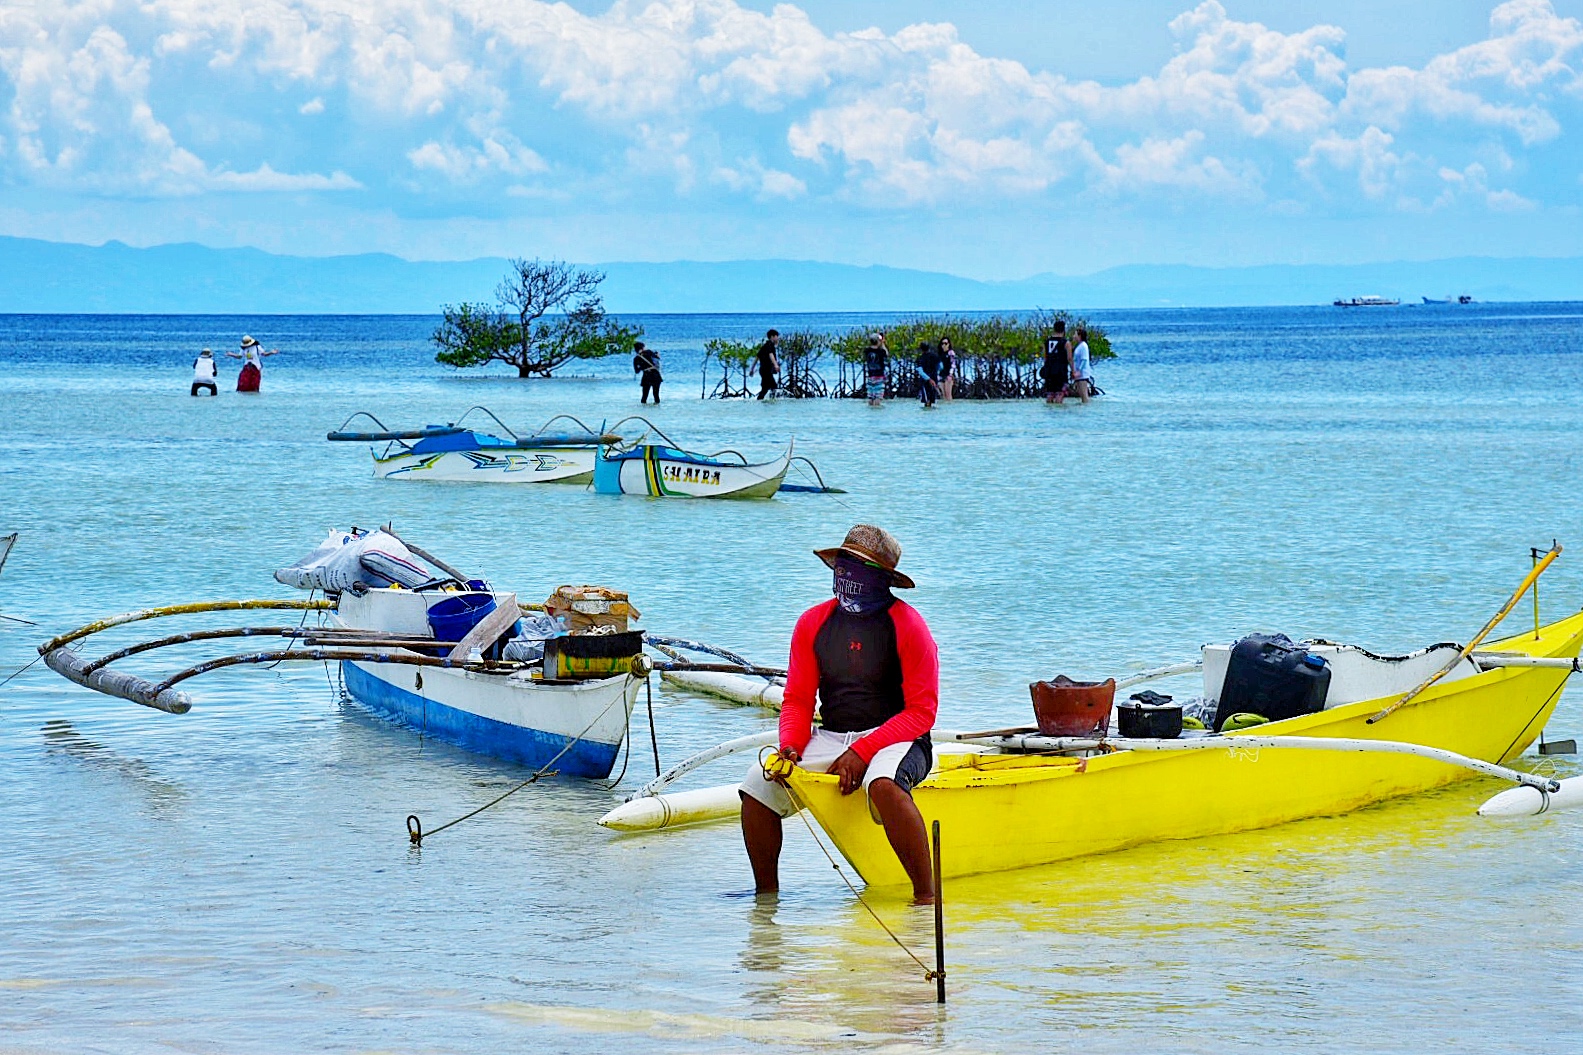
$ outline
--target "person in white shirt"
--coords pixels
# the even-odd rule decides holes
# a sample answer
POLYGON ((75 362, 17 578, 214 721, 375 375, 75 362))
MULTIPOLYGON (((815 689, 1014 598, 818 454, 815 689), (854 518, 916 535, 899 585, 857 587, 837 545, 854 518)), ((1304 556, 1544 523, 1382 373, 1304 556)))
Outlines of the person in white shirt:
POLYGON ((206 388, 210 396, 217 396, 217 365, 210 348, 204 348, 193 364, 194 373, 189 395, 196 397, 200 394, 200 390, 206 388))
POLYGON ((1062 402, 1067 394, 1077 394, 1085 405, 1090 401, 1092 390, 1092 372, 1089 348, 1086 341, 1087 335, 1086 329, 1080 327, 1076 332, 1077 342, 1071 351, 1070 368, 1070 380, 1066 388, 1056 396, 1056 402, 1062 402))
POLYGON ((243 366, 238 378, 237 392, 258 392, 261 383, 262 357, 278 354, 278 349, 263 350, 259 342, 250 335, 245 335, 241 342, 241 352, 226 352, 229 357, 243 360, 243 366))

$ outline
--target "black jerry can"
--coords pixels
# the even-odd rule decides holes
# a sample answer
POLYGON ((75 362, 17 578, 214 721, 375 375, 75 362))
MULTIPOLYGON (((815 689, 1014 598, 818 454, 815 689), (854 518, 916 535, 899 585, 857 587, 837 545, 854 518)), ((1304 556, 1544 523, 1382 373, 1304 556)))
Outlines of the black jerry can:
POLYGON ((1232 647, 1216 713, 1215 728, 1218 732, 1230 716, 1239 713, 1257 714, 1272 722, 1300 715, 1314 713, 1323 709, 1331 678, 1331 669, 1322 657, 1313 654, 1284 636, 1255 634, 1242 638, 1232 647))

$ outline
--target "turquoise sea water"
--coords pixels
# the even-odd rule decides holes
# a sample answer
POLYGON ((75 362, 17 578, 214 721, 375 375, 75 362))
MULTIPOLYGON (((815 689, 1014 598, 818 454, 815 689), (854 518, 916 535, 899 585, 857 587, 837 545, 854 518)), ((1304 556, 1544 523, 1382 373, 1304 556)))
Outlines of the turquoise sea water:
MULTIPOLYGON (((789 827, 779 904, 755 903, 735 830, 727 825, 631 839, 595 827, 614 794, 586 782, 548 781, 411 851, 402 820, 416 811, 431 828, 492 798, 528 774, 380 722, 340 697, 323 668, 226 670, 191 683, 198 705, 180 718, 97 697, 38 665, 1 688, 0 1050, 139 1052, 752 1050, 1318 1052, 1564 1050, 1583 1027, 1582 814, 1495 825, 1472 812, 1498 786, 1480 780, 1353 814, 1244 835, 1151 847, 947 886, 950 1004, 881 935, 797 822, 789 827)), ((270 576, 337 526, 382 524, 528 598, 583 580, 628 589, 650 629, 703 639, 779 663, 797 613, 828 595, 829 574, 809 553, 866 519, 895 531, 942 653, 942 726, 1021 724, 1034 677, 1120 674, 1193 656, 1199 644, 1269 629, 1393 650, 1471 636, 1528 570, 1530 545, 1572 544, 1540 590, 1547 619, 1583 606, 1583 533, 1577 493, 1583 437, 1583 304, 1349 311, 1305 309, 1101 313, 1122 358, 1096 367, 1108 396, 1090 406, 963 402, 926 413, 913 403, 700 401, 697 350, 709 335, 751 338, 768 326, 882 324, 863 317, 658 316, 639 319, 666 357, 665 404, 648 416, 684 445, 767 454, 791 439, 849 494, 745 503, 660 502, 561 488, 420 485, 373 480, 366 448, 322 439, 356 409, 397 424, 446 420, 481 402, 520 427, 562 412, 608 422, 643 409, 623 362, 540 383, 462 374, 432 364, 426 318, 0 317, 0 531, 23 534, 0 579, 0 612, 42 624, 0 623, 0 677, 26 665, 45 636, 113 612, 185 600, 291 595, 270 576), (245 331, 276 347, 259 397, 237 396, 230 360, 219 399, 188 398, 189 363, 199 347, 231 348, 245 331)), ((764 713, 659 688, 655 729, 665 761, 770 724, 764 713)), ((911 943, 928 945, 928 917, 886 894, 874 904, 911 943)), ((1583 696, 1565 695, 1550 734, 1583 734, 1583 696)), ((197 647, 127 668, 155 673, 215 652, 197 647)), ((640 749, 623 788, 653 772, 640 749)), ((728 762, 698 783, 734 779, 728 762)))

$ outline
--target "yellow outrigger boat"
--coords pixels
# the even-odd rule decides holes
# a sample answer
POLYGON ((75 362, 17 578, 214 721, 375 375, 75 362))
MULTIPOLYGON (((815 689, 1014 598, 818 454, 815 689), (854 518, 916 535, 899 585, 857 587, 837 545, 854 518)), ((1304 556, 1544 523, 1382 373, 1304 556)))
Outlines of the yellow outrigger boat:
MULTIPOLYGON (((1309 714, 1194 741, 1125 741, 1081 754, 942 753, 936 771, 912 792, 926 822, 940 821, 944 843, 943 876, 953 877, 1026 867, 1168 839, 1185 839, 1264 828, 1302 818, 1338 814, 1474 776, 1469 769, 1408 753, 1384 753, 1335 741, 1368 740, 1437 749, 1484 763, 1504 763, 1525 751, 1539 736, 1583 647, 1583 613, 1485 646, 1448 677, 1415 694, 1416 678, 1403 663, 1397 682, 1375 696, 1309 714), (1293 748, 1291 737, 1332 740, 1321 749, 1293 748)), ((908 880, 862 794, 840 795, 835 777, 798 769, 790 776, 790 787, 865 881, 874 886, 903 885, 908 880)))

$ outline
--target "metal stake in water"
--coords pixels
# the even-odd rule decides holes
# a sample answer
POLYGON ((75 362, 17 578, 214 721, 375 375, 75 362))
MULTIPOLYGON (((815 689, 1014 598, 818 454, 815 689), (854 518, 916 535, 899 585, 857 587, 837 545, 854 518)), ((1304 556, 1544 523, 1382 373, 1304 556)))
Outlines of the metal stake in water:
POLYGON ((944 1005, 946 1000, 944 953, 943 892, 941 857, 941 830, 939 820, 933 820, 932 825, 933 860, 934 912, 936 965, 934 973, 937 987, 937 1003, 944 1005))

